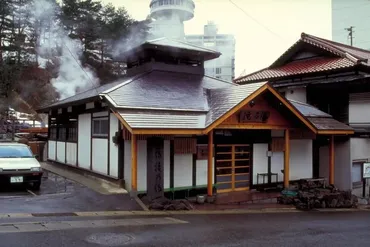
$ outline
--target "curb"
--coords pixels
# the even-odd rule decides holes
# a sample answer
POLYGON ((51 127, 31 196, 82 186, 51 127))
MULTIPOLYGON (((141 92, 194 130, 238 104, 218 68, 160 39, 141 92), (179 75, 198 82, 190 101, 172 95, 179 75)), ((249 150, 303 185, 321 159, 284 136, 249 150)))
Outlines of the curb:
POLYGON ((303 211, 293 208, 285 208, 281 209, 269 208, 263 209, 239 209, 217 210, 203 210, 181 211, 114 211, 106 211, 84 212, 55 213, 18 213, 0 214, 0 219, 19 218, 29 218, 52 217, 101 217, 124 216, 162 216, 185 215, 219 215, 242 214, 254 214, 277 213, 294 213, 317 212, 325 213, 332 212, 359 212, 370 211, 370 209, 320 209, 309 211, 303 211))

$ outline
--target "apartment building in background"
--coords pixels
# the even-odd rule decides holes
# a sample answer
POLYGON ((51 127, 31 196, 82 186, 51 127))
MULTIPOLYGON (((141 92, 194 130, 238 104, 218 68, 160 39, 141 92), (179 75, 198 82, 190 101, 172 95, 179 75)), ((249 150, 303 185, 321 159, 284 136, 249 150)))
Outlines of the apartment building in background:
POLYGON ((219 58, 209 61, 205 62, 205 74, 216 78, 228 81, 232 81, 235 77, 235 46, 236 42, 234 36, 229 34, 219 34, 217 26, 214 22, 208 22, 208 24, 204 26, 204 33, 199 35, 186 35, 186 41, 192 44, 208 48, 219 52, 222 54, 219 58))

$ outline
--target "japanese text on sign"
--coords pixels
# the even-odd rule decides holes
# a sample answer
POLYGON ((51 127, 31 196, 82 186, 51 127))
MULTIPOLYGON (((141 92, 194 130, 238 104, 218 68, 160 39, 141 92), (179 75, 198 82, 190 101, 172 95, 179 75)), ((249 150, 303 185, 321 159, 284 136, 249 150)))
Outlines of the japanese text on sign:
POLYGON ((240 114, 239 122, 243 123, 252 122, 258 122, 263 123, 267 122, 268 119, 270 115, 270 113, 266 111, 242 111, 240 114))

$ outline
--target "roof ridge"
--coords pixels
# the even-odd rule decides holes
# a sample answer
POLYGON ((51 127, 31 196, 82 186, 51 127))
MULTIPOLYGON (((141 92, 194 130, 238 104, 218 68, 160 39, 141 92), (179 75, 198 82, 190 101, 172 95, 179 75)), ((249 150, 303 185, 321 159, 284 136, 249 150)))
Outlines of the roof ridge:
MULTIPOLYGON (((261 69, 246 75, 242 76, 239 77, 234 79, 234 81, 239 81, 243 79, 258 73, 270 68, 271 67, 266 67, 261 69)), ((239 85, 241 84, 235 83, 239 85)))
POLYGON ((311 41, 316 43, 318 42, 326 46, 326 48, 330 49, 342 54, 344 56, 352 61, 356 63, 360 63, 362 59, 362 61, 368 61, 366 60, 368 59, 358 55, 355 55, 342 49, 340 46, 351 49, 360 51, 367 52, 370 54, 370 52, 367 51, 362 49, 356 48, 356 49, 352 46, 345 45, 345 44, 326 39, 304 33, 302 33, 301 35, 301 39, 303 42, 310 43, 306 41, 308 40, 312 40, 311 41))
POLYGON ((232 82, 234 81, 230 82, 225 80, 223 80, 219 78, 214 77, 209 75, 204 75, 204 77, 206 77, 220 81, 225 83, 237 86, 239 84, 232 82))
POLYGON ((115 86, 100 93, 99 92, 99 96, 101 94, 107 94, 112 92, 123 86, 124 86, 136 80, 142 76, 148 73, 152 72, 152 70, 148 71, 146 71, 142 73, 141 73, 129 78, 123 82, 115 86))

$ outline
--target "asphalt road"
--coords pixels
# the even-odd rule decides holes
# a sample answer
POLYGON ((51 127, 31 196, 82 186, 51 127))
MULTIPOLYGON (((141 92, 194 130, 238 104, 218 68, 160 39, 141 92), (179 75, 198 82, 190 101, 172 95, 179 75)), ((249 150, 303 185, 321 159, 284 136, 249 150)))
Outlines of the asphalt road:
MULTIPOLYGON (((303 213, 263 214, 235 215, 211 215, 207 216, 195 215, 174 216, 173 219, 162 217, 149 217, 137 219, 130 218, 116 219, 111 218, 99 221, 100 227, 90 227, 91 218, 74 217, 74 219, 62 219, 65 220, 74 220, 74 226, 80 226, 73 229, 63 230, 13 233, 9 232, 0 234, 1 241, 0 246, 8 247, 15 246, 40 247, 61 246, 76 247, 109 246, 168 247, 208 246, 217 247, 252 246, 297 246, 301 247, 308 246, 346 246, 368 246, 370 241, 370 212, 347 212, 333 213, 305 212, 303 213)), ((50 220, 56 221, 57 217, 50 220)), ((38 219, 33 217, 33 221, 38 219)))
POLYGON ((0 188, 0 214, 13 213, 59 213, 89 211, 131 210, 143 210, 128 194, 122 194, 102 195, 82 185, 52 173, 44 173, 45 176, 42 180, 40 191, 33 191, 27 186, 18 186, 14 185, 0 188))

